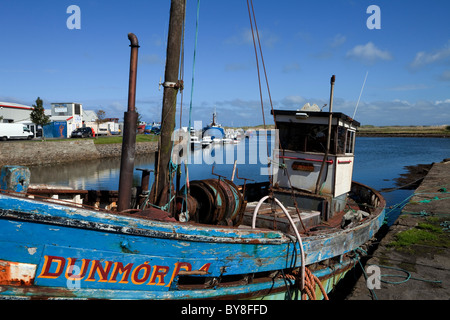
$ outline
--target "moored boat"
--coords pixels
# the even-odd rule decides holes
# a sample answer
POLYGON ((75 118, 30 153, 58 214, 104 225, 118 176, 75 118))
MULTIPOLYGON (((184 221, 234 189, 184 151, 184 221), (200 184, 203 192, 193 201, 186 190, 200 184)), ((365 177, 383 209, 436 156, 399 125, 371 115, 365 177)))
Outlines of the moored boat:
MULTIPOLYGON (((270 136, 280 143, 273 150, 266 182, 238 185, 224 177, 186 182, 185 186, 175 191, 172 183, 149 186, 150 170, 142 170, 141 186, 131 188, 133 165, 136 116, 133 98, 129 98, 129 108, 125 115, 124 140, 119 191, 56 190, 49 188, 29 188, 30 175, 27 167, 5 166, 1 169, 0 188, 0 298, 37 299, 265 299, 324 299, 339 280, 353 267, 360 257, 359 249, 369 243, 383 223, 385 202, 382 196, 372 188, 352 181, 355 133, 359 123, 341 113, 327 112, 304 110, 273 110, 277 131, 270 136), (63 195, 76 196, 76 202, 63 200, 63 195)), ((130 33, 132 51, 130 66, 130 97, 134 97, 137 57, 138 39, 130 33)), ((162 121, 158 162, 162 162, 164 150, 170 150, 163 141, 170 125, 162 121)), ((167 78, 163 85, 172 98, 179 85, 167 78)), ((165 166, 173 165, 171 158, 165 166)), ((178 3, 183 6, 184 1, 172 1, 178 3)))
MULTIPOLYGON (((300 298, 306 287, 314 288, 316 299, 325 296, 345 273, 353 267, 358 258, 357 250, 371 239, 383 223, 385 203, 381 195, 371 188, 351 181, 355 121, 340 113, 332 114, 332 125, 335 135, 334 153, 325 159, 316 140, 320 135, 293 133, 294 128, 305 128, 313 123, 315 134, 327 127, 326 121, 328 113, 307 112, 308 117, 300 120, 298 111, 275 111, 280 129, 281 148, 275 153, 284 164, 275 177, 275 187, 271 188, 269 183, 248 184, 239 187, 224 178, 191 182, 187 211, 178 205, 176 215, 151 206, 120 212, 100 209, 102 192, 89 193, 80 191, 81 197, 76 204, 53 199, 46 201, 38 199, 39 189, 22 190, 18 195, 0 193, 0 240, 3 244, 0 260, 3 273, 0 279, 0 293, 3 297, 28 298, 175 299, 228 298, 300 298), (327 168, 319 182, 321 192, 314 193, 315 184, 304 182, 317 180, 321 165, 325 161, 327 168), (317 283, 311 283, 305 275, 310 272, 317 283), (288 175, 295 188, 286 187, 288 175), (307 146, 292 141, 306 141, 307 146), (288 142, 282 138, 289 133, 288 142), (189 212, 188 219, 183 213, 189 212)), ((3 168, 4 176, 12 177, 9 186, 26 186, 26 168, 3 168)), ((76 190, 47 190, 48 195, 60 193, 73 194, 76 190)), ((110 193, 104 203, 117 201, 117 194, 110 193)), ((142 195, 133 202, 141 203, 142 195)))
POLYGON ((202 143, 197 136, 193 135, 190 136, 190 141, 191 149, 193 150, 200 149, 202 147, 202 143))

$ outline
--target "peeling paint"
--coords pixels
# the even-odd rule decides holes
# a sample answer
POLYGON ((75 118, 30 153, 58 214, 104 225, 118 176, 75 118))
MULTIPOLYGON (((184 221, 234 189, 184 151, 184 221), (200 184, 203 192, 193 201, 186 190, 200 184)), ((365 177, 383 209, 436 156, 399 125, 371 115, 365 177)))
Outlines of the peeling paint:
POLYGON ((34 280, 36 271, 36 265, 24 263, 11 262, 2 260, 0 260, 0 285, 26 286, 31 286, 34 280))
MULTIPOLYGON (((256 229, 242 229, 230 227, 161 222, 80 209, 71 210, 58 210, 61 206, 0 195, 0 241, 5 248, 1 253, 0 274, 0 295, 47 297, 107 298, 170 299, 195 297, 200 298, 211 298, 223 296, 255 297, 268 290, 285 291, 285 282, 267 278, 267 273, 300 266, 300 260, 293 258, 298 255, 299 248, 291 237, 279 231, 256 229), (135 270, 139 265, 142 272, 130 273, 129 278, 140 281, 147 277, 164 280, 168 283, 173 280, 173 286, 167 287, 156 284, 150 291, 146 285, 137 290, 124 288, 112 288, 116 283, 101 282, 103 276, 109 280, 115 267, 120 267, 121 272, 135 270), (57 261, 42 270, 45 255, 49 257, 61 257, 60 262, 65 258, 66 267, 72 263, 80 268, 75 275, 82 270, 83 262, 91 261, 88 274, 84 276, 97 281, 82 281, 80 290, 67 289, 65 274, 70 271, 60 269, 57 261), (178 265, 185 280, 194 279, 194 284, 186 290, 176 286, 179 279, 174 275, 172 279, 168 270, 173 270, 178 265), (208 290, 201 282, 200 276, 221 279, 216 285, 217 290, 208 290), (258 273, 264 276, 256 282, 243 285, 241 279, 258 273), (33 282, 34 276, 30 271, 35 269, 32 264, 38 265, 39 276, 45 270, 48 278, 39 278, 33 282), (208 275, 189 273, 193 270, 200 270, 208 264, 208 275), (52 274, 60 274, 59 282, 53 282, 52 274)), ((384 217, 383 205, 371 217, 345 230, 337 228, 334 232, 314 232, 302 236, 303 246, 306 253, 305 265, 311 265, 349 252, 361 245, 380 227, 384 217)), ((326 271, 327 275, 335 271, 331 269, 326 271)))
POLYGON ((27 250, 30 255, 34 255, 36 253, 37 249, 36 247, 31 247, 27 248, 27 250))

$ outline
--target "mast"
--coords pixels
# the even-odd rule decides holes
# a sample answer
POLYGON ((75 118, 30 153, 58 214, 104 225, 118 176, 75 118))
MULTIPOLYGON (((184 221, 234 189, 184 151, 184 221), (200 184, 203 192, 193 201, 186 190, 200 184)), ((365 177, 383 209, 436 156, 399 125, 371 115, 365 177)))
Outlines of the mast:
POLYGON ((169 185, 169 166, 173 144, 172 136, 175 126, 176 102, 178 90, 182 87, 182 83, 178 80, 178 76, 180 61, 181 44, 185 14, 185 0, 171 0, 170 16, 166 57, 165 77, 163 85, 164 89, 163 96, 163 104, 161 118, 161 130, 158 151, 155 161, 155 181, 153 185, 152 196, 153 203, 161 205, 165 205, 168 201, 166 196, 169 185))

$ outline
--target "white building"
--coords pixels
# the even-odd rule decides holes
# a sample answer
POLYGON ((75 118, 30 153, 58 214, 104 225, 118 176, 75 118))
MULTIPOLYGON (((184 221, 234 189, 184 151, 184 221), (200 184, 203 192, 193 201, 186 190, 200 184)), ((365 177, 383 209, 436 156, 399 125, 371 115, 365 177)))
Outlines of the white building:
MULTIPOLYGON (((62 102, 58 103, 51 103, 51 108, 44 111, 46 115, 50 116, 50 122, 67 122, 67 139, 75 129, 82 127, 92 127, 96 134, 101 134, 106 135, 118 133, 120 130, 118 120, 117 118, 106 119, 101 123, 98 122, 98 118, 95 111, 88 110, 84 110, 82 104, 73 102, 62 102)), ((37 129, 35 124, 33 124, 30 118, 30 114, 33 109, 33 107, 16 103, 0 102, 0 122, 13 123, 23 123, 36 135, 37 129)))
POLYGON ((61 103, 51 103, 51 110, 50 117, 51 115, 50 121, 67 121, 67 139, 76 128, 83 127, 83 109, 82 104, 71 102, 63 102, 61 103))
POLYGON ((0 122, 7 123, 21 123, 27 126, 36 137, 37 127, 30 119, 30 114, 33 109, 33 107, 21 104, 16 103, 4 102, 0 102, 0 122))

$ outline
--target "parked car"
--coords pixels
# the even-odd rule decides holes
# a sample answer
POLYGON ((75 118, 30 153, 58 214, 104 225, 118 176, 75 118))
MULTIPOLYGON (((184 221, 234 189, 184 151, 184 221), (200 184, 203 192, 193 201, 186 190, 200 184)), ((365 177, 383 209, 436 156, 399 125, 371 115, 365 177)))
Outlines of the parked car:
POLYGON ((88 138, 93 136, 91 127, 85 127, 83 128, 78 128, 71 133, 71 138, 88 138))

